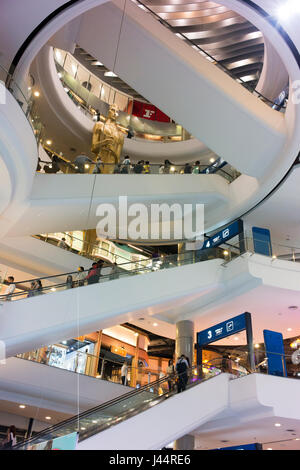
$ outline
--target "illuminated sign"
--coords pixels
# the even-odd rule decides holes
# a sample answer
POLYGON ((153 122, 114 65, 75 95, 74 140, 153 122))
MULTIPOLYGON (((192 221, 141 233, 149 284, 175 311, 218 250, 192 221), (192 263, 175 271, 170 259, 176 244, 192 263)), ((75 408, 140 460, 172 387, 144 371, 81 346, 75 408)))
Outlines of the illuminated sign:
POLYGON ((197 342, 198 346, 202 346, 209 343, 213 342, 239 332, 246 329, 247 312, 240 315, 202 331, 197 333, 197 342))
POLYGON ((218 246, 243 232, 243 223, 240 219, 216 234, 205 241, 202 247, 202 250, 218 246))

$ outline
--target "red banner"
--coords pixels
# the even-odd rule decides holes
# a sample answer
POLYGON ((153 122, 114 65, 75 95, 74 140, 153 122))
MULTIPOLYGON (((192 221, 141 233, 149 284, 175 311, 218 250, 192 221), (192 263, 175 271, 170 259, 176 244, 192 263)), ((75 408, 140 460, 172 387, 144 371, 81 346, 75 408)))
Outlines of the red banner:
POLYGON ((132 115, 145 119, 162 122, 170 122, 170 118, 165 114, 153 105, 141 102, 134 100, 133 104, 132 115))

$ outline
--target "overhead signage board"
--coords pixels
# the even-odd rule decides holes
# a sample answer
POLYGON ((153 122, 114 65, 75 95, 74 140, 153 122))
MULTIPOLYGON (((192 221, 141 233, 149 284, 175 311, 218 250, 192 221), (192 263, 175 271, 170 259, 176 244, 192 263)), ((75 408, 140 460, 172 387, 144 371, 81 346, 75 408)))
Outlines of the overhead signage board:
POLYGON ((247 322, 247 315, 251 315, 247 312, 245 313, 230 319, 226 321, 213 326, 207 329, 197 333, 197 343, 200 347, 219 340, 231 335, 235 334, 241 331, 246 329, 247 322))
POLYGON ((258 443, 252 443, 254 444, 237 445, 239 446, 226 447, 222 448, 214 449, 213 450, 250 450, 262 450, 262 444, 258 443))
POLYGON ((230 239, 238 235, 243 232, 243 222, 242 220, 238 220, 214 235, 208 239, 203 243, 202 250, 210 248, 216 247, 224 243, 230 239))

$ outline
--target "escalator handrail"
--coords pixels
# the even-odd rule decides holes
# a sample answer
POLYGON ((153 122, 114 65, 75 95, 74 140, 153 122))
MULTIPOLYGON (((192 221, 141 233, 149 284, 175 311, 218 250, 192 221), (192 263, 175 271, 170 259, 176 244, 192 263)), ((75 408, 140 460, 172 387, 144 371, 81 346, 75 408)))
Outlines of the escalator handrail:
MULTIPOLYGON (((48 276, 35 278, 27 280, 19 281, 15 281, 16 286, 22 284, 29 283, 40 280, 40 281, 44 280, 53 279, 64 276, 73 275, 78 274, 78 270, 70 272, 48 276)), ((144 267, 142 263, 153 261, 154 262, 159 260, 161 258, 151 258, 143 260, 137 262, 129 261, 129 262, 118 264, 116 267, 117 269, 125 265, 136 264, 141 264, 141 267, 133 270, 124 271, 129 274, 139 271, 143 268, 148 269, 146 265, 144 267)), ((175 254, 169 255, 164 257, 162 261, 167 261, 179 256, 181 257, 187 254, 192 258, 191 254, 195 253, 191 251, 187 251, 180 254, 181 255, 175 254)), ((61 283, 54 285, 42 287, 46 290, 56 287, 64 286, 67 284, 65 283, 61 283)), ((11 297, 15 297, 22 295, 28 291, 25 291, 14 294, 10 294, 11 297)), ((100 279, 112 276, 114 273, 103 275, 102 276, 100 272, 100 279)), ((0 300, 7 297, 7 294, 3 295, 0 295, 0 300)), ((90 268, 80 272, 89 272, 90 268)))
MULTIPOLYGON (((165 383, 167 379, 173 380, 181 376, 188 374, 192 374, 194 370, 198 370, 203 367, 207 368, 212 362, 217 361, 222 361, 222 358, 216 358, 211 360, 207 363, 200 365, 190 367, 187 371, 179 374, 175 371, 174 373, 165 376, 142 387, 133 390, 123 395, 117 397, 102 404, 78 414, 74 416, 52 426, 40 432, 31 438, 26 440, 26 439, 16 444, 13 448, 17 450, 19 448, 25 445, 29 445, 33 442, 49 434, 54 432, 64 426, 72 423, 77 422, 86 417, 96 412, 98 412, 123 401, 147 391, 154 387, 158 386, 163 383, 165 383)), ((154 400, 161 397, 156 395, 152 398, 154 400)))

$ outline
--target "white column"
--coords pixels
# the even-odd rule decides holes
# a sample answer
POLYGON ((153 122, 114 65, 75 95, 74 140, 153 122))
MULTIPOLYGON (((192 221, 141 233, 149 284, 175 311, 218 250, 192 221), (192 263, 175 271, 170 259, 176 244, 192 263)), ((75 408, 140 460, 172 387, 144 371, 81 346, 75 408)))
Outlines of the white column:
POLYGON ((176 342, 175 353, 176 355, 175 360, 183 354, 189 358, 191 366, 193 364, 194 354, 194 323, 189 320, 179 321, 176 325, 176 342))

